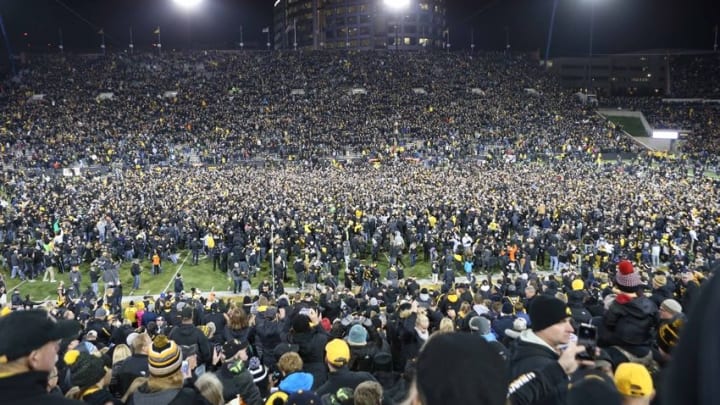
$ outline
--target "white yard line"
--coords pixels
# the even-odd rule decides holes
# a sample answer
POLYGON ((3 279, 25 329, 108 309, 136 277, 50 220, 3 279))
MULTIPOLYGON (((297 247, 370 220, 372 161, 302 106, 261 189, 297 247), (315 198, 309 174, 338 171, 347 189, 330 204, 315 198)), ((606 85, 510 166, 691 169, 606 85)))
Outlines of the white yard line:
POLYGON ((166 292, 174 282, 175 278, 180 271, 183 267, 188 257, 190 257, 191 253, 188 253, 185 257, 181 264, 178 267, 175 273, 168 283, 166 287, 162 292, 166 292))

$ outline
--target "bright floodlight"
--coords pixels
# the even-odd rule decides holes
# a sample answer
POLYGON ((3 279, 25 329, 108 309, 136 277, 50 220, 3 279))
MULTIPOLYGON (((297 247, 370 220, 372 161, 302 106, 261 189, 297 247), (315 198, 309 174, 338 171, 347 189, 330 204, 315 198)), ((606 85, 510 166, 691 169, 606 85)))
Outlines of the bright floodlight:
POLYGON ((202 1, 203 0, 173 0, 175 4, 181 8, 186 9, 192 9, 198 6, 202 1))
POLYGON ((411 0, 384 0, 384 4, 388 7, 394 9, 399 9, 397 10, 408 8, 411 0))

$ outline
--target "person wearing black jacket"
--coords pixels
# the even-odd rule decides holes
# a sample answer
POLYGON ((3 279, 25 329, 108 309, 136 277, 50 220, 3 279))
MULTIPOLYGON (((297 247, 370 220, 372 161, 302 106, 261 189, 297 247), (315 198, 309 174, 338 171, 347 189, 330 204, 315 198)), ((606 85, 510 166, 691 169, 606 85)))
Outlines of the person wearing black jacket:
POLYGON ((74 338, 80 330, 80 324, 75 321, 61 321, 55 322, 48 318, 47 312, 38 310, 13 312, 0 319, 0 356, 3 360, 0 364, 0 395, 3 405, 51 405, 82 404, 82 402, 56 396, 47 392, 48 378, 49 374, 54 368, 59 347, 57 340, 74 338))
MULTIPOLYGON (((533 372, 537 374, 559 360, 561 354, 557 346, 569 344, 573 328, 570 322, 571 318, 567 313, 565 303, 553 297, 539 296, 535 300, 529 311, 529 315, 531 319, 532 329, 522 332, 509 357, 509 375, 511 379, 516 379, 525 374, 533 372)), ((542 401, 532 402, 536 404, 555 404, 564 403, 567 393, 567 378, 565 380, 550 387, 549 391, 542 401)))
POLYGON ((325 346, 326 355, 325 360, 329 370, 328 378, 326 382, 316 389, 316 393, 320 396, 337 392, 338 389, 345 387, 349 388, 353 390, 361 383, 367 381, 373 381, 377 382, 374 376, 368 372, 358 371, 350 371, 347 364, 350 360, 350 349, 347 343, 341 339, 334 339, 325 346))
POLYGON ((133 355, 126 359, 122 364, 117 372, 118 391, 122 397, 135 379, 139 377, 146 377, 149 375, 148 362, 148 352, 152 344, 150 337, 145 333, 138 335, 131 343, 133 355))
POLYGON ((182 322, 178 327, 173 328, 168 337, 180 346, 191 346, 196 345, 198 352, 198 364, 208 364, 212 361, 212 356, 209 343, 207 338, 193 323, 193 309, 186 305, 181 312, 182 322))
POLYGON ((298 353, 301 357, 303 361, 303 371, 312 374, 314 379, 313 388, 317 388, 327 380, 327 371, 324 362, 324 356, 325 346, 328 340, 328 335, 318 323, 317 315, 314 309, 309 309, 309 315, 299 314, 292 320, 292 328, 288 339, 290 343, 299 345, 298 353))
POLYGON ((399 314, 400 318, 403 319, 398 329, 401 357, 400 362, 403 370, 406 363, 417 356, 423 346, 430 336, 429 329, 429 320, 427 316, 423 314, 418 314, 417 302, 412 302, 409 314, 399 314))
POLYGON ((211 322, 215 325, 216 334, 215 335, 215 339, 219 343, 224 343, 225 339, 223 333, 225 329, 226 323, 225 315, 221 312, 217 303, 211 304, 209 312, 205 312, 204 320, 206 325, 211 322))
POLYGON ((652 286, 652 293, 649 299, 659 308, 664 300, 674 298, 673 291, 674 287, 668 285, 668 280, 666 275, 661 272, 657 272, 653 277, 651 282, 652 286))
POLYGON ((274 355, 273 350, 281 341, 282 325, 278 317, 278 310, 274 307, 267 307, 264 311, 259 313, 256 317, 255 332, 255 344, 256 354, 261 360, 264 365, 268 367, 274 367, 278 359, 274 355))
POLYGON ((223 398, 227 403, 240 396, 246 405, 262 405, 262 399, 258 388, 253 381, 253 377, 246 365, 248 360, 247 349, 249 343, 232 340, 223 345, 221 355, 222 365, 215 373, 222 384, 223 388, 223 398))

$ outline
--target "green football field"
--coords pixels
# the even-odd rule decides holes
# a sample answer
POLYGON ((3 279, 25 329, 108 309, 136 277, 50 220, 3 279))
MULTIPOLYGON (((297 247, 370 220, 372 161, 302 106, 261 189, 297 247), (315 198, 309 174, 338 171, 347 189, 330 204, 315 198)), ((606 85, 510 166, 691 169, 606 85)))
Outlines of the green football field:
MULTIPOLYGON (((147 260, 141 262, 142 273, 140 287, 137 291, 132 291, 132 277, 130 273, 130 263, 126 262, 121 265, 120 274, 124 296, 133 296, 150 294, 155 295, 174 288, 174 275, 179 272, 183 278, 185 291, 189 291, 193 286, 203 292, 216 291, 232 291, 232 283, 225 274, 219 271, 213 271, 212 260, 206 257, 202 257, 198 265, 192 265, 191 255, 187 252, 182 252, 177 264, 167 261, 162 264, 163 272, 155 277, 151 273, 151 263, 147 260)), ((67 289, 69 282, 68 273, 62 274, 56 273, 56 283, 43 282, 41 278, 34 282, 26 281, 22 282, 18 279, 11 280, 7 269, 3 269, 2 273, 5 277, 8 288, 8 297, 16 286, 24 298, 28 293, 33 301, 43 301, 57 298, 57 288, 60 281, 64 282, 67 289)), ((406 276, 411 276, 419 278, 428 278, 430 274, 430 264, 421 260, 412 268, 406 268, 406 276)), ((259 273, 251 282, 255 288, 264 279, 270 279, 269 263, 265 262, 259 273)), ((83 276, 81 287, 81 293, 90 285, 88 272, 90 266, 84 263, 80 268, 83 276)), ((386 258, 382 254, 378 266, 384 279, 388 265, 386 258)), ((295 287, 291 257, 288 274, 291 279, 284 287, 295 287)), ((403 259, 405 264, 409 264, 409 259, 406 254, 403 259)), ((102 282, 99 290, 102 294, 102 282)), ((366 265, 368 260, 361 260, 366 265)))
POLYGON ((631 117, 619 116, 607 115, 607 118, 614 123, 621 125, 624 130, 633 136, 640 137, 646 137, 648 136, 643 125, 641 120, 639 118, 631 117))

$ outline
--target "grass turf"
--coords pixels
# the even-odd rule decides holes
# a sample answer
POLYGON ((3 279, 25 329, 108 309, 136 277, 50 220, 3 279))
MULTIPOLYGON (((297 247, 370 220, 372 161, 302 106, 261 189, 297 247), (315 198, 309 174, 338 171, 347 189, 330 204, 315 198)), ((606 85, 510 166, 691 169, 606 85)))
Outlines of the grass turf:
MULTIPOLYGON (((177 264, 167 261, 162 264, 162 274, 155 276, 151 275, 151 262, 147 260, 140 263, 142 270, 140 288, 136 291, 131 291, 132 279, 129 262, 122 263, 120 270, 120 278, 125 296, 136 295, 155 295, 174 288, 174 275, 178 272, 183 276, 184 288, 188 292, 193 286, 203 292, 216 291, 232 291, 232 283, 223 272, 213 270, 212 260, 206 257, 201 259, 198 265, 192 265, 191 257, 188 251, 183 251, 180 256, 177 264)), ((43 282, 41 276, 36 282, 22 282, 18 279, 10 279, 8 269, 3 269, 2 273, 5 277, 9 293, 17 286, 22 297, 29 295, 32 301, 44 301, 57 298, 57 287, 62 280, 66 288, 70 286, 68 273, 61 274, 56 271, 55 278, 57 283, 43 282)), ((406 276, 421 278, 430 278, 430 263, 422 261, 421 254, 415 266, 405 270, 406 276)), ((251 280, 254 288, 264 279, 270 279, 270 270, 268 262, 262 264, 260 272, 251 280)), ((89 276, 89 264, 83 264, 80 269, 83 277, 81 284, 81 294, 90 285, 89 276)), ((293 258, 290 258, 288 272, 290 279, 284 287, 295 287, 295 282, 292 267, 293 258)), ((387 260, 382 254, 378 266, 383 280, 388 266, 387 260)), ((405 263, 409 265, 409 259, 406 254, 403 259, 405 263)), ((369 264, 369 260, 360 260, 364 264, 369 264)), ((100 283, 100 293, 102 293, 102 283, 100 283)))
POLYGON ((633 136, 640 137, 647 137, 648 135, 646 132, 641 120, 639 118, 631 117, 609 115, 608 114, 607 118, 616 124, 621 125, 624 130, 633 136))

